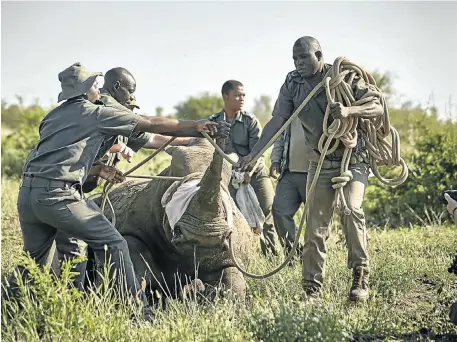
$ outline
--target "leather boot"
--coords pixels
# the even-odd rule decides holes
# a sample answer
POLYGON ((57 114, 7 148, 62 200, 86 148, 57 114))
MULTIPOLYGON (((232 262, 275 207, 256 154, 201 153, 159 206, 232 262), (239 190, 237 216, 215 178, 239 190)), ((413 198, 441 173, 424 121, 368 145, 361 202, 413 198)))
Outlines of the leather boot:
POLYGON ((353 269, 353 280, 351 289, 349 293, 349 299, 352 301, 363 301, 368 299, 369 295, 368 283, 369 281, 369 268, 361 266, 358 266, 353 269))

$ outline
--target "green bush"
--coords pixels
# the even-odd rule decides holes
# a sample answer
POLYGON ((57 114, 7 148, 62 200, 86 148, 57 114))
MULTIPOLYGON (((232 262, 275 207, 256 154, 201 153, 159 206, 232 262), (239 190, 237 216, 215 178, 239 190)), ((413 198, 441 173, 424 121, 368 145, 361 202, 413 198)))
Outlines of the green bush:
MULTIPOLYGON (((422 127, 415 126, 421 133, 414 142, 414 146, 408 146, 409 150, 403 157, 407 163, 409 170, 409 176, 405 183, 396 187, 388 187, 375 178, 370 179, 370 185, 367 190, 365 205, 368 222, 377 225, 395 226, 413 224, 440 224, 448 218, 446 207, 442 202, 443 190, 457 188, 457 125, 447 122, 436 122, 434 126, 422 127)), ((385 176, 392 177, 394 171, 388 171, 385 176)))
POLYGON ((26 107, 18 105, 12 105, 8 107, 2 102, 2 129, 8 128, 12 132, 7 135, 2 137, 2 158, 1 162, 2 170, 2 175, 19 177, 29 152, 39 140, 39 133, 38 128, 41 121, 47 113, 47 110, 37 105, 26 107))

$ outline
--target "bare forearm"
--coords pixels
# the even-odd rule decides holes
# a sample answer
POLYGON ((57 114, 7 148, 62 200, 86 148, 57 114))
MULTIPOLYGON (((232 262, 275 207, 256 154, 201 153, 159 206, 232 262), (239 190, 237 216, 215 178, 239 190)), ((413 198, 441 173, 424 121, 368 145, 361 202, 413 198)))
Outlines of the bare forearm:
POLYGON ((263 130, 259 140, 256 144, 252 149, 250 153, 251 156, 256 156, 267 144, 276 133, 282 126, 286 120, 283 118, 279 116, 273 116, 273 117, 265 126, 263 130))
POLYGON ((201 138, 201 134, 196 131, 196 121, 192 120, 179 120, 161 117, 140 116, 138 123, 135 128, 135 132, 140 132, 159 133, 164 135, 179 136, 190 136, 188 135, 176 135, 173 133, 180 133, 177 131, 191 132, 196 134, 198 133, 201 138))
POLYGON ((270 156, 270 159, 272 163, 275 162, 279 163, 281 160, 283 155, 284 147, 284 131, 283 133, 276 141, 273 146, 273 149, 270 156))
POLYGON ((192 138, 193 137, 178 137, 170 144, 173 146, 184 146, 189 144, 192 138))
POLYGON ((366 119, 377 117, 383 115, 383 108, 378 99, 376 99, 367 102, 361 105, 348 107, 348 116, 353 116, 363 118, 368 118, 366 119))
MULTIPOLYGON (((154 135, 143 147, 147 149, 157 149, 165 143, 169 141, 171 138, 166 136, 160 135, 154 135)), ((170 144, 173 146, 178 146, 187 145, 190 141, 193 138, 177 138, 170 144)))

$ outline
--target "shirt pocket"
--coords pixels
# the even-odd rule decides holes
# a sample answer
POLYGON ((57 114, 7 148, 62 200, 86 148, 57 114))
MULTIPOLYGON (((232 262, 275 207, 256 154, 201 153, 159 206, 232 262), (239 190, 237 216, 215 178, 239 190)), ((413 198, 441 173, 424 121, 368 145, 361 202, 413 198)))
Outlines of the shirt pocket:
POLYGON ((249 147, 249 134, 248 130, 243 127, 243 129, 239 129, 239 126, 238 129, 234 130, 231 131, 233 144, 239 147, 241 147, 245 149, 249 147))

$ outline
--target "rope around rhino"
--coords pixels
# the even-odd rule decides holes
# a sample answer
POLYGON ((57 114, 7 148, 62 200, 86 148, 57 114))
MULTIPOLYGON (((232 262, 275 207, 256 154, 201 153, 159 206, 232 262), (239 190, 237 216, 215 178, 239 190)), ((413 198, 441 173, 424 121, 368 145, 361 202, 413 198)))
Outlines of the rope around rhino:
MULTIPOLYGON (((351 213, 347 205, 343 191, 344 186, 352 179, 352 173, 348 168, 351 161, 352 149, 357 145, 357 129, 359 125, 367 148, 368 156, 352 156, 356 161, 369 163, 375 176, 386 185, 394 186, 402 184, 408 178, 408 170, 405 162, 400 155, 400 140, 397 132, 394 127, 390 126, 389 114, 385 99, 378 87, 372 75, 362 68, 342 57, 338 57, 323 79, 308 95, 292 115, 251 162, 251 164, 257 161, 299 114, 303 108, 323 85, 325 88, 328 102, 323 123, 323 134, 320 139, 318 148, 321 154, 313 180, 307 195, 308 198, 313 195, 325 157, 336 150, 341 141, 345 147, 341 165, 341 172, 340 176, 332 178, 333 187, 336 191, 335 197, 336 209, 340 209, 340 201, 347 216, 351 213), (380 95, 383 108, 383 116, 368 119, 355 117, 351 117, 335 120, 328 126, 329 112, 329 106, 337 100, 347 107, 361 105, 373 99, 376 94, 369 90, 360 100, 356 101, 350 85, 356 76, 360 77, 368 84, 375 88, 380 95), (389 167, 401 165, 402 170, 399 176, 393 179, 387 179, 381 176, 377 168, 378 165, 384 165, 389 167), (333 146, 329 149, 331 141, 335 139, 333 146), (386 140, 390 135, 392 143, 386 140), (349 74, 349 80, 344 81, 349 74)), ((232 240, 230 234, 229 243, 231 256, 237 268, 246 276, 256 279, 265 279, 277 273, 289 263, 293 257, 300 239, 296 238, 289 254, 280 266, 266 274, 260 275, 249 273, 240 266, 234 254, 232 240)), ((127 171, 123 176, 127 176, 153 158, 176 138, 172 138, 139 164, 127 171)), ((232 165, 237 165, 214 141, 208 134, 202 131, 202 134, 224 158, 232 165)), ((108 180, 103 189, 102 210, 103 211, 108 194, 113 184, 108 180)), ((296 237, 301 235, 309 205, 307 200, 296 237)), ((162 179, 178 180, 179 177, 155 176, 136 176, 137 178, 162 179)), ((113 216, 113 226, 115 223, 115 214, 112 206, 109 201, 113 216)))
MULTIPOLYGON (((105 205, 108 200, 110 208, 112 212, 112 223, 114 227, 116 223, 116 218, 113 206, 108 196, 111 190, 114 185, 114 183, 109 180, 107 180, 103 187, 102 198, 101 211, 104 212, 105 205)), ((133 172, 153 158, 162 151, 176 139, 176 137, 172 137, 149 156, 139 163, 124 173, 124 176, 127 177, 133 172)), ((129 177, 155 179, 155 178, 174 180, 178 180, 182 178, 179 177, 155 176, 131 176, 129 177)))

